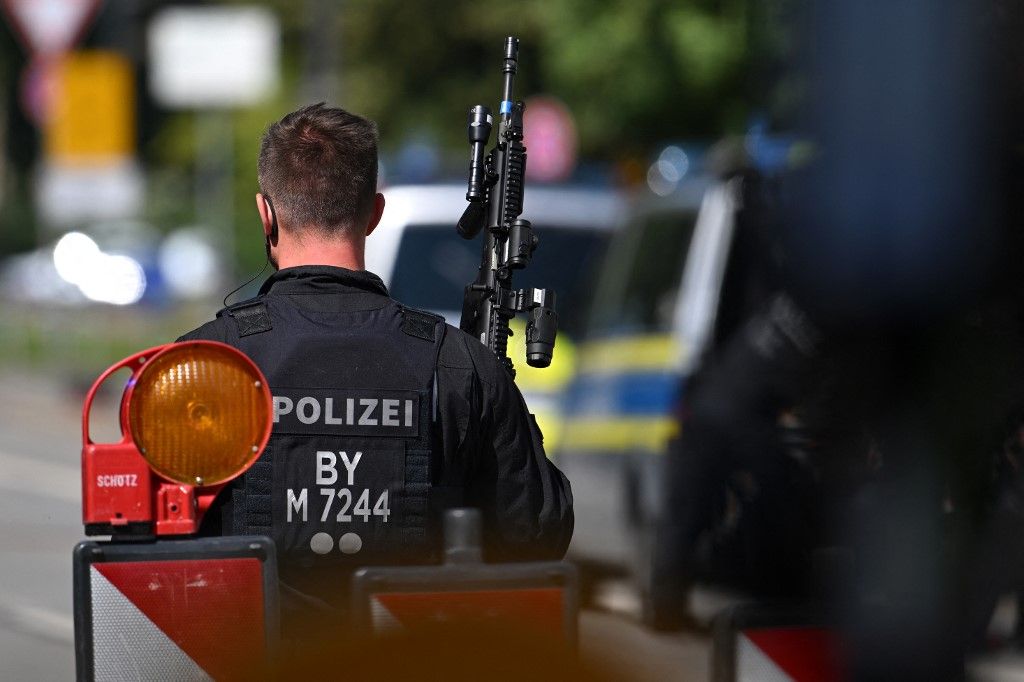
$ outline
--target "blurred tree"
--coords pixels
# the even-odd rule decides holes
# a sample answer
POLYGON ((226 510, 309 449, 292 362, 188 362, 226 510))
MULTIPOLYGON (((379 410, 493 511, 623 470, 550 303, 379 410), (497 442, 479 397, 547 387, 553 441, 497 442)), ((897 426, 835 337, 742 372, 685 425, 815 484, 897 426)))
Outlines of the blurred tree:
POLYGON ((456 0, 446 3, 442 12, 435 3, 400 0, 346 0, 341 27, 342 90, 340 103, 362 112, 378 122, 385 143, 396 145, 408 136, 431 130, 444 145, 461 148, 465 143, 466 112, 472 104, 483 103, 493 108, 500 94, 500 52, 504 36, 516 33, 528 46, 522 55, 518 95, 536 91, 540 87, 537 49, 540 33, 535 6, 529 3, 484 4, 467 0, 456 0))
POLYGON ((536 2, 544 29, 542 37, 543 67, 548 87, 566 101, 577 116, 584 153, 604 155, 622 147, 642 149, 670 137, 714 135, 743 125, 746 113, 741 85, 746 54, 744 14, 746 3, 739 0, 721 1, 626 0, 606 3, 595 0, 563 0, 559 2, 536 2))
POLYGON ((774 23, 796 0, 538 0, 485 6, 472 0, 453 0, 441 11, 432 3, 397 0, 347 0, 339 27, 342 38, 343 101, 379 121, 385 141, 393 144, 416 130, 431 129, 445 143, 462 145, 464 112, 473 103, 495 104, 498 93, 501 38, 513 32, 524 41, 518 95, 547 91, 565 100, 577 118, 584 157, 612 159, 626 150, 644 151, 669 137, 712 136, 743 128, 752 109, 773 106, 774 90, 748 78, 752 66, 776 63, 786 47, 785 33, 774 23))

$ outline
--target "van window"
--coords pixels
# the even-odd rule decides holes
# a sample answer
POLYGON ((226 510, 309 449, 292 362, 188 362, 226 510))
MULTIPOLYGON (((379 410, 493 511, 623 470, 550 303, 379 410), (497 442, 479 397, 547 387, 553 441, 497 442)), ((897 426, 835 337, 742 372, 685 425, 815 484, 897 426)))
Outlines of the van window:
MULTIPOLYGON (((390 292, 394 298, 410 306, 435 311, 461 311, 465 286, 475 279, 480 262, 483 234, 472 240, 465 240, 457 235, 454 224, 434 225, 415 224, 408 227, 402 236, 391 281, 390 292)), ((516 288, 545 287, 555 289, 560 331, 574 336, 579 333, 591 293, 589 284, 595 264, 599 263, 608 240, 609 231, 543 225, 538 227, 539 245, 529 266, 513 275, 513 283, 516 288)))
POLYGON ((646 215, 627 227, 611 245, 599 282, 589 318, 590 333, 652 333, 670 331, 686 256, 696 220, 696 211, 667 211, 646 215))

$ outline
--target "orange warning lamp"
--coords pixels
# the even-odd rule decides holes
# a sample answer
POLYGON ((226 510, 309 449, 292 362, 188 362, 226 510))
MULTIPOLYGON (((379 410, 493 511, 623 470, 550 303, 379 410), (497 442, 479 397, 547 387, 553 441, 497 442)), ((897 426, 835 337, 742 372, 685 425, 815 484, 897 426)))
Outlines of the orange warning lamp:
POLYGON ((251 360, 235 348, 213 341, 195 341, 159 346, 131 356, 107 369, 89 390, 83 409, 83 520, 87 535, 183 535, 197 532, 203 516, 223 486, 246 470, 261 454, 271 434, 271 396, 265 377, 251 360), (119 443, 95 444, 89 435, 89 415, 97 390, 114 372, 127 367, 133 372, 122 398, 120 419, 122 438, 119 443))

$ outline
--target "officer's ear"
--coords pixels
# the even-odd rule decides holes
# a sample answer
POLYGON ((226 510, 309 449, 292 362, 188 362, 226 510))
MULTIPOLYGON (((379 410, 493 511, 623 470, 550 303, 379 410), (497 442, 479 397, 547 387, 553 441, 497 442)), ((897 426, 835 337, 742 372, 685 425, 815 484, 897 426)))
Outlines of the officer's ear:
POLYGON ((256 193, 255 197, 257 209, 261 219, 265 236, 269 238, 273 228, 274 218, 273 210, 261 193, 256 193))
POLYGON ((373 211, 371 215, 371 218, 367 225, 366 234, 367 236, 371 234, 380 222, 384 210, 385 200, 383 193, 377 193, 375 197, 373 211))

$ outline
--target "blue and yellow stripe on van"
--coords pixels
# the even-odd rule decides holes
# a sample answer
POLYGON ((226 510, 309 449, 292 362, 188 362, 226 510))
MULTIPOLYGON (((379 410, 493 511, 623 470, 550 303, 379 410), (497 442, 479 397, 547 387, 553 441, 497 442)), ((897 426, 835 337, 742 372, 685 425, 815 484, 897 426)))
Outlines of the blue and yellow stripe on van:
POLYGON ((566 412, 559 452, 566 454, 601 453, 664 452, 666 443, 678 433, 678 421, 672 412, 681 386, 677 370, 686 352, 672 336, 665 334, 604 339, 581 345, 578 351, 579 363, 576 376, 565 396, 566 412))

